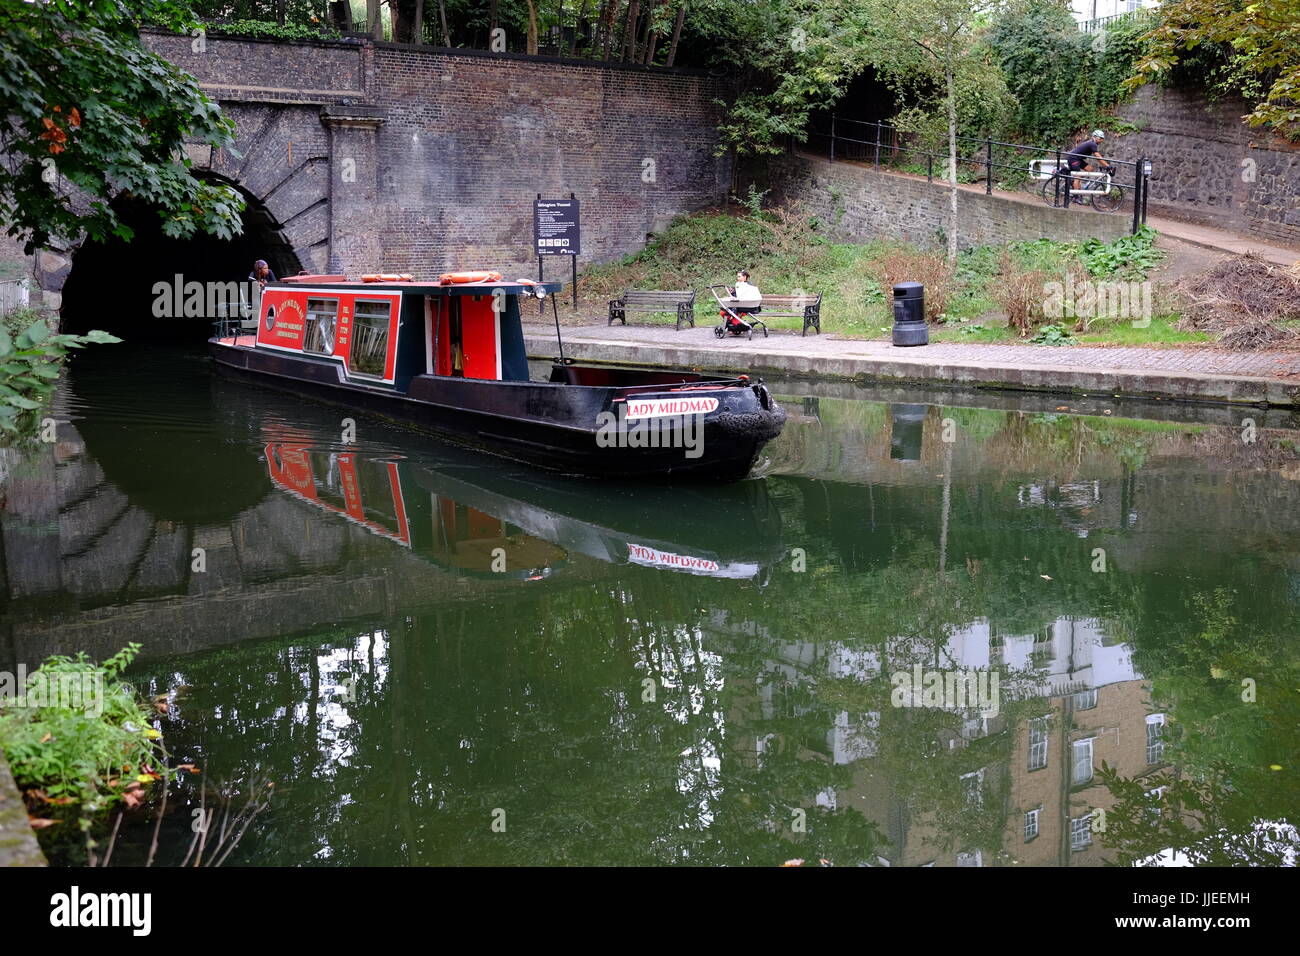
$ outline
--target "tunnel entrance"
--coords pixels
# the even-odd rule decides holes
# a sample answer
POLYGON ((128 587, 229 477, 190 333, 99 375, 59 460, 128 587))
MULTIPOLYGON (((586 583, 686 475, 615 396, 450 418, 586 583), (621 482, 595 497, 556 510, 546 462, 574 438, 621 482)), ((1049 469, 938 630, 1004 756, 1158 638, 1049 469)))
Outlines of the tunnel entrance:
POLYGON ((128 198, 115 203, 115 211, 135 231, 132 240, 86 241, 74 255, 72 268, 63 289, 62 331, 81 335, 91 329, 103 329, 128 341, 177 341, 202 342, 211 334, 213 317, 155 316, 156 283, 163 282, 172 288, 179 274, 181 283, 244 282, 256 259, 265 259, 277 276, 296 274, 302 267, 273 216, 259 200, 241 189, 245 202, 242 234, 226 241, 204 233, 185 240, 164 236, 158 212, 128 198))

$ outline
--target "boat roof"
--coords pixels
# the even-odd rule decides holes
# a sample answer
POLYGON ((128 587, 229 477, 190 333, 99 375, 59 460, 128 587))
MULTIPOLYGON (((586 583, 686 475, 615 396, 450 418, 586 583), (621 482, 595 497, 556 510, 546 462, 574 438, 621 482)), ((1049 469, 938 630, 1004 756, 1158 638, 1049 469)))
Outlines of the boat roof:
POLYGON ((504 279, 494 282, 474 282, 441 284, 435 279, 420 279, 364 282, 341 275, 298 275, 267 283, 268 287, 291 288, 306 286, 316 287, 328 285, 347 291, 409 291, 424 295, 443 296, 466 295, 485 295, 499 289, 506 295, 533 295, 539 286, 549 294, 556 294, 562 289, 562 283, 557 281, 538 282, 534 280, 504 279))

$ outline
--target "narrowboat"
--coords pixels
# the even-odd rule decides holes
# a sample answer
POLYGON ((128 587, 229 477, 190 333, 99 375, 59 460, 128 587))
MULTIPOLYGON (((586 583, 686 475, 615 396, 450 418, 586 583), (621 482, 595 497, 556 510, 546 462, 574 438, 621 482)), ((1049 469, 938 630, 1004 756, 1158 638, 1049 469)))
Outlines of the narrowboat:
POLYGON ((240 377, 406 422, 495 454, 557 472, 591 477, 737 480, 748 474, 764 444, 779 435, 786 414, 761 381, 670 371, 580 365, 563 359, 563 345, 544 382, 531 380, 521 319, 521 306, 557 292, 560 284, 503 279, 499 273, 447 273, 430 282, 403 275, 369 275, 355 282, 342 275, 302 275, 266 284, 254 313, 255 331, 236 321, 220 322, 208 348, 221 369, 240 377))

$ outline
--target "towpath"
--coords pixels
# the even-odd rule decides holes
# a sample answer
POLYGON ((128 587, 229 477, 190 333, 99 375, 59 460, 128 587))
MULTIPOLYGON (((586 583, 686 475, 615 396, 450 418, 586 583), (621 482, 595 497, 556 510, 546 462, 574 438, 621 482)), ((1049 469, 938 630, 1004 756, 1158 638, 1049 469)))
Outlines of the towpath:
MULTIPOLYGON (((658 367, 679 367, 769 375, 1023 390, 1068 394, 1104 394, 1130 397, 1285 406, 1300 405, 1300 350, 1234 351, 1212 346, 1142 347, 943 343, 900 349, 889 343, 826 335, 773 332, 769 337, 717 339, 707 323, 679 332, 667 325, 572 325, 563 327, 565 356, 581 360, 658 367)), ((551 358, 558 354, 554 325, 526 323, 525 336, 529 356, 551 358)))

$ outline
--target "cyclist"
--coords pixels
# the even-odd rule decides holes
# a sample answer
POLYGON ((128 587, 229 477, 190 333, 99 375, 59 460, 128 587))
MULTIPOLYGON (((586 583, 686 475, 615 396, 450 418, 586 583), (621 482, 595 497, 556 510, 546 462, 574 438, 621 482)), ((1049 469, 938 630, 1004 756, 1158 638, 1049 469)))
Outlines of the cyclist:
MULTIPOLYGON (((1109 170, 1110 165, 1104 158, 1100 152, 1101 145, 1105 138, 1104 130, 1097 129, 1092 131, 1090 138, 1083 141, 1064 153, 1068 169, 1072 172, 1076 172, 1082 169, 1093 170, 1093 159, 1109 170)), ((1081 183, 1079 179, 1074 179, 1072 189, 1081 190, 1081 183)), ((1075 202, 1081 204, 1085 202, 1084 196, 1074 196, 1075 202)))

